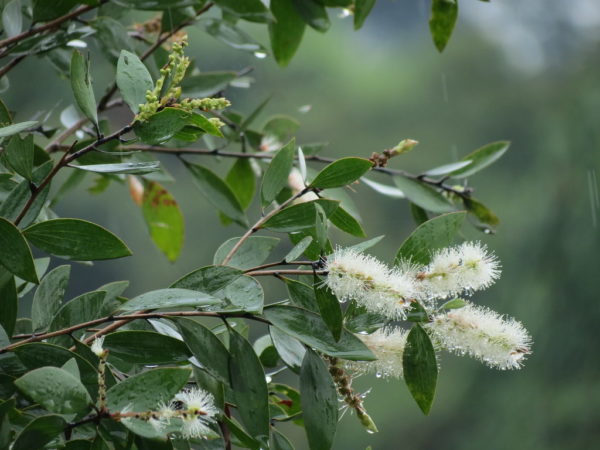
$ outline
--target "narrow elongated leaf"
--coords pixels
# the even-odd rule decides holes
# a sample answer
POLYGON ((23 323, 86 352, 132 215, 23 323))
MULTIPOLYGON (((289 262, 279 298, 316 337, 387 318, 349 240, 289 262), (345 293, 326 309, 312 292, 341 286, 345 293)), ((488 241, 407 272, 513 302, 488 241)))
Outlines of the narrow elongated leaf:
POLYGON ((269 438, 269 418, 268 391, 263 368, 258 357, 249 342, 237 332, 229 329, 229 349, 230 353, 229 366, 231 384, 239 413, 243 423, 250 434, 256 438, 260 437, 269 438))
POLYGON ((261 187, 261 196, 263 208, 268 206, 276 197, 281 190, 288 185, 288 177, 293 165, 295 150, 295 140, 294 138, 276 153, 266 170, 264 175, 261 187))
POLYGON ((454 171, 450 174, 453 178, 464 178, 472 175, 487 167, 499 159, 508 149, 511 143, 507 141, 498 141, 486 145, 465 156, 462 160, 465 161, 471 161, 470 165, 454 171))
POLYGON ((68 372, 62 369, 55 367, 43 367, 31 371, 15 381, 15 384, 22 392, 49 411, 61 414, 82 413, 91 408, 92 401, 87 391, 80 381, 68 372))
POLYGON ((283 67, 287 65, 296 52, 302 39, 306 25, 304 21, 295 8, 292 0, 274 0, 270 2, 271 10, 277 21, 269 23, 269 31, 272 51, 276 61, 279 65, 283 67))
POLYGON ((454 209, 453 205, 439 192, 433 188, 417 180, 401 176, 394 177, 394 181, 397 186, 410 201, 427 210, 438 213, 449 212, 454 209))
POLYGON ((218 127, 201 114, 193 113, 188 119, 188 124, 195 126, 201 129, 207 133, 211 135, 219 137, 223 137, 222 133, 218 127))
POLYGON ((225 89, 229 84, 237 78, 236 72, 225 71, 219 72, 204 72, 196 75, 186 76, 182 83, 182 88, 185 94, 186 95, 192 97, 205 97, 213 95, 225 89))
POLYGON ((314 289, 316 301, 322 318, 326 324, 336 342, 340 340, 343 328, 343 317, 340 304, 337 298, 321 281, 317 276, 314 276, 314 289))
POLYGON ((33 331, 38 331, 46 329, 53 317, 60 307, 67 287, 70 275, 70 266, 66 265, 62 265, 54 269, 45 276, 41 281, 34 295, 32 306, 32 323, 33 331))
MULTIPOLYGON (((264 262, 278 244, 281 239, 267 236, 250 236, 239 248, 228 263, 228 266, 237 268, 243 270, 249 269, 258 266, 264 262)), ((240 239, 236 237, 225 241, 217 250, 213 259, 213 264, 217 265, 221 264, 229 252, 240 239)))
POLYGON ((184 217, 175 198, 161 185, 155 182, 150 182, 145 186, 142 201, 142 213, 152 239, 156 245, 167 257, 170 261, 174 261, 178 258, 183 247, 184 235, 184 217))
POLYGON ((212 171, 202 166, 186 162, 186 167, 190 170, 199 189, 210 203, 221 212, 235 221, 246 227, 247 221, 239 201, 228 185, 212 171))
POLYGON ((472 162, 470 159, 465 161, 461 161, 440 166, 426 171, 423 175, 432 176, 441 176, 449 174, 465 167, 471 164, 472 162))
POLYGON ((244 274, 241 270, 226 266, 206 266, 193 271, 184 276, 171 285, 171 288, 191 289, 209 294, 216 293, 244 274))
POLYGON ((265 48, 247 33, 226 20, 209 19, 202 21, 202 22, 207 33, 229 46, 236 49, 252 52, 261 52, 266 53, 265 48))
POLYGON ((93 291, 81 295, 64 304, 57 312, 50 323, 49 330, 53 331, 65 328, 77 324, 89 321, 99 317, 100 310, 106 294, 106 292, 100 291, 93 291))
POLYGON ((349 248, 351 248, 358 252, 362 252, 374 246, 380 242, 380 241, 386 236, 382 235, 371 239, 354 245, 349 248))
POLYGON ((290 306, 277 305, 266 308, 263 314, 273 325, 304 343, 328 355, 351 360, 374 360, 375 356, 359 339, 347 330, 343 330, 340 340, 336 342, 322 319, 316 314, 301 308, 290 306))
POLYGON ((175 288, 170 288, 151 291, 137 296, 123 304, 118 308, 122 311, 137 311, 151 309, 165 309, 183 307, 202 307, 219 304, 221 300, 213 296, 206 293, 194 290, 175 288))
POLYGON ((17 436, 11 450, 30 450, 34 448, 42 448, 48 443, 57 437, 65 430, 67 423, 63 417, 59 415, 54 414, 50 415, 45 415, 37 417, 26 425, 17 436))
POLYGON ((160 170, 160 161, 152 161, 150 162, 132 162, 124 163, 102 164, 78 165, 70 165, 70 167, 91 172, 101 173, 122 174, 144 174, 154 172, 160 170))
POLYGON ((21 139, 18 135, 11 138, 4 152, 8 163, 16 172, 28 180, 32 180, 32 171, 34 159, 34 150, 33 135, 29 134, 25 139, 21 139))
POLYGON ((132 111, 137 114, 139 111, 139 104, 146 104, 146 91, 153 89, 153 80, 147 68, 137 55, 126 50, 122 50, 118 60, 117 67, 116 82, 124 101, 127 103, 132 111))
POLYGON ((438 369, 435 351, 428 335, 419 324, 415 324, 409 333, 403 355, 403 364, 404 378, 407 386, 411 394, 425 415, 429 413, 434 398, 437 381, 438 369))
POLYGON ((326 364, 313 350, 308 349, 304 357, 300 373, 300 380, 301 402, 305 428, 311 450, 329 450, 332 446, 338 420, 338 399, 335 385, 330 375, 326 364))
POLYGON ((195 357, 209 373, 218 378, 225 383, 229 384, 229 352, 223 344, 210 330, 194 320, 182 318, 175 319, 175 320, 185 342, 195 357))
POLYGON ((104 347, 110 350, 110 354, 131 363, 144 364, 171 364, 186 361, 191 355, 186 345, 181 341, 172 337, 158 333, 149 331, 120 331, 106 335, 104 343, 104 347))
POLYGON ((312 243, 313 239, 311 236, 306 236, 297 243, 288 253, 285 257, 283 261, 289 262, 293 261, 300 257, 302 254, 309 246, 312 243))
POLYGON ((397 265, 404 260, 409 260, 416 264, 420 264, 425 265, 429 263, 433 251, 450 245, 465 219, 466 213, 463 211, 438 216, 422 224, 416 229, 411 234, 402 244, 396 256, 395 260, 397 265))
POLYGON ((236 0, 216 0, 215 3, 225 11, 248 21, 261 22, 265 22, 272 19, 269 12, 261 0, 246 0, 242 1, 236 0))
POLYGON ((331 217, 338 206, 340 202, 324 199, 297 204, 286 208, 276 214, 265 222, 261 227, 283 232, 291 232, 314 227, 316 219, 316 214, 315 203, 319 204, 323 209, 327 217, 331 217))
POLYGON ((10 125, 0 128, 0 138, 10 136, 21 132, 31 128, 37 125, 39 123, 36 121, 25 121, 27 122, 22 122, 10 125))
POLYGON ((0 265, 0 326, 6 331, 7 335, 12 336, 16 325, 19 302, 14 276, 0 265))
POLYGON ((192 113, 190 113, 176 108, 168 107, 156 113, 146 120, 142 122, 136 122, 134 128, 135 133, 145 144, 154 145, 164 143, 170 139, 187 125, 192 113))
POLYGON ((72 89, 77 105, 86 117, 98 128, 97 108, 90 75, 90 63, 89 58, 86 59, 79 51, 75 50, 72 55, 70 72, 72 89))
POLYGON ((0 264, 6 268, 10 272, 27 281, 38 284, 38 278, 36 273, 32 254, 28 244, 19 230, 10 222, 0 216, 0 264))
POLYGON ((326 9, 322 3, 317 0, 293 0, 293 4, 297 11, 306 23, 314 29, 321 32, 324 32, 328 30, 330 26, 330 21, 326 9))
MULTIPOLYGON (((485 225, 489 225, 491 227, 495 227, 500 223, 500 219, 488 208, 484 204, 472 198, 463 198, 463 203, 468 212, 475 216, 478 222, 485 225)), ((489 228, 485 228, 486 231, 493 231, 489 228)))
POLYGON ((79 219, 53 219, 30 226, 23 233, 28 240, 37 247, 49 253, 63 258, 81 261, 90 260, 98 260, 118 258, 131 255, 131 251, 118 237, 99 225, 79 219))
POLYGON ((347 233, 357 237, 366 237, 366 234, 358 220, 356 219, 341 206, 340 206, 330 215, 329 219, 331 223, 341 230, 347 233))
POLYGON ((450 38, 455 25, 458 14, 458 4, 457 0, 432 0, 431 16, 429 22, 430 31, 435 45, 438 50, 442 52, 446 46, 450 38))
POLYGON ((355 0, 354 19, 354 29, 356 30, 360 29, 363 25, 371 10, 375 4, 376 0, 355 0))
POLYGON ((321 189, 335 188, 345 186, 357 180, 372 168, 373 163, 366 159, 354 157, 345 157, 337 160, 331 163, 319 172, 313 181, 311 182, 310 187, 321 189))
POLYGON ((404 198, 406 197, 402 191, 396 187, 390 186, 373 181, 366 178, 362 178, 362 182, 371 188, 375 191, 389 197, 394 198, 404 198))

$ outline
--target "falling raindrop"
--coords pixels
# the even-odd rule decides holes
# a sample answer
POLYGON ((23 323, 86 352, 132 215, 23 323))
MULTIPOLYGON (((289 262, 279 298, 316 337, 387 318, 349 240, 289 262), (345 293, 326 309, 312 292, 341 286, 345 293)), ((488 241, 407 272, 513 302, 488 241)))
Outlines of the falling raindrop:
POLYGON ((592 224, 594 228, 597 228, 597 211, 600 206, 600 199, 598 189, 597 179, 596 175, 595 170, 588 170, 588 185, 590 198, 590 202, 592 217, 592 224))
POLYGON ((442 72, 441 74, 441 78, 442 88, 443 99, 445 103, 448 103, 448 93, 447 86, 446 77, 445 73, 442 72))
POLYGON ((299 107, 298 110, 301 113, 307 113, 312 109, 312 105, 307 104, 299 107))
POLYGON ((382 372, 379 371, 375 373, 376 378, 382 378, 383 375, 382 372))
POLYGON ((351 10, 347 8, 343 8, 339 15, 340 18, 346 18, 354 14, 352 12, 351 10))
POLYGON ((258 51, 256 51, 255 53, 254 51, 254 56, 259 59, 263 59, 267 57, 267 53, 258 51))

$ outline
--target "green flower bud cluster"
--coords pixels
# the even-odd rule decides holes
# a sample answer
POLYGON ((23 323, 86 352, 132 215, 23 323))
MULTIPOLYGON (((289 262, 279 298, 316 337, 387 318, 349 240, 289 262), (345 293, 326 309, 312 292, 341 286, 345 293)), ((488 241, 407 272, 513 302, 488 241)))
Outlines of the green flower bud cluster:
MULTIPOLYGON (((178 42, 174 43, 172 47, 172 52, 168 58, 168 62, 160 71, 161 76, 156 82, 155 86, 152 90, 148 90, 146 94, 146 103, 139 106, 139 112, 135 119, 141 122, 148 120, 150 117, 163 108, 169 106, 176 107, 189 112, 195 109, 206 111, 222 109, 227 108, 231 104, 226 98, 208 98, 194 99, 186 98, 179 101, 182 93, 181 84, 185 76, 190 63, 189 58, 184 55, 184 49, 187 45, 187 37, 178 42), (168 82, 168 88, 165 93, 163 91, 168 82)), ((224 125, 219 119, 209 119, 215 126, 220 127, 224 125)))

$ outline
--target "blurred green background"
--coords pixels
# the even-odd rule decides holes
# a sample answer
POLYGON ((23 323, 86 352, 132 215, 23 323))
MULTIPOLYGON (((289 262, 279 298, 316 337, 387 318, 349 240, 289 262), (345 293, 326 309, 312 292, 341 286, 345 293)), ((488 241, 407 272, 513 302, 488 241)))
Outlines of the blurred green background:
MULTIPOLYGON (((261 120, 276 112, 295 116, 302 124, 298 136, 300 142, 329 141, 326 156, 368 156, 409 137, 421 142, 411 154, 394 159, 391 166, 417 172, 453 161, 489 141, 511 139, 511 149, 498 163, 470 179, 477 195, 503 220, 495 235, 487 236, 466 225, 465 237, 483 240, 497 253, 504 267, 502 279, 492 288, 473 297, 474 301, 520 319, 534 336, 533 353, 521 371, 493 371, 472 360, 443 354, 437 398, 429 418, 422 415, 402 382, 363 377, 354 382, 359 390, 372 389, 365 403, 381 432, 369 436, 348 413, 343 419, 336 438, 335 449, 468 449, 592 449, 600 440, 600 363, 598 341, 600 262, 600 210, 597 182, 600 159, 600 5, 596 0, 548 1, 462 2, 458 25, 446 51, 438 55, 427 33, 428 1, 380 1, 362 31, 353 33, 349 19, 334 19, 332 30, 324 36, 310 30, 288 69, 279 69, 272 60, 232 50, 197 30, 190 32, 190 52, 202 70, 254 68, 252 89, 231 89, 227 94, 236 109, 248 113, 268 95, 274 95, 261 120), (310 112, 299 112, 303 105, 311 105, 310 112)), ((128 296, 163 287, 193 269, 212 263, 213 253, 223 240, 243 233, 236 225, 225 228, 177 161, 161 158, 178 182, 168 186, 180 203, 186 218, 186 245, 178 263, 170 264, 149 241, 141 214, 128 197, 126 185, 113 184, 104 194, 93 196, 82 188, 67 195, 57 212, 61 215, 85 218, 103 224, 125 240, 135 255, 124 260, 74 267, 69 294, 75 295, 110 281, 131 279, 128 296)), ((41 103, 59 111, 72 102, 68 81, 57 79, 46 60, 25 61, 10 75, 14 85, 1 95, 10 108, 21 110, 19 120, 27 120, 41 103)), ((370 238, 385 233, 386 239, 371 251, 389 262, 413 226, 406 202, 383 197, 360 185, 354 195, 370 238)), ((106 84, 113 75, 96 50, 92 68, 98 88, 106 84)), ((201 159, 223 175, 232 161, 212 161, 201 159)), ((268 282, 273 301, 285 295, 276 283, 268 282)), ((301 429, 285 428, 297 443, 303 441, 301 429)), ((117 124, 129 119, 126 111, 117 111, 112 118, 117 124)), ((266 44, 267 38, 250 25, 247 29, 266 44)), ((383 175, 376 180, 392 184, 383 175)))

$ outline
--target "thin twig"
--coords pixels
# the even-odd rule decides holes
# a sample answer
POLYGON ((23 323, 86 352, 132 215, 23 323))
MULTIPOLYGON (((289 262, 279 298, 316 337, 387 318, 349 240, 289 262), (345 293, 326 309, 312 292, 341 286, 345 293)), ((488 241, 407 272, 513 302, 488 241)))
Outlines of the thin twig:
POLYGON ((24 54, 14 58, 7 64, 0 69, 0 78, 1 78, 16 66, 28 55, 24 54))
POLYGON ((306 188, 291 197, 287 200, 276 207, 267 214, 262 217, 249 229, 246 232, 236 243, 223 260, 222 265, 226 265, 247 239, 254 233, 259 230, 264 223, 295 200, 313 189, 306 188))
POLYGON ((311 275, 315 274, 322 275, 326 275, 329 271, 321 270, 316 271, 312 270, 290 269, 283 269, 281 270, 269 270, 255 271, 245 272, 246 275, 255 277, 260 276, 276 276, 289 274, 292 275, 311 275))
POLYGON ((244 271, 244 273, 252 272, 254 271, 261 270, 272 267, 284 265, 292 265, 296 266, 303 265, 311 265, 314 263, 311 261, 294 261, 288 262, 284 261, 280 261, 278 262, 274 262, 268 263, 251 268, 244 271))
MULTIPOLYGON (((141 319, 155 319, 175 317, 207 317, 224 318, 228 317, 239 318, 244 318, 261 322, 267 324, 271 324, 267 319, 244 312, 230 312, 184 311, 174 311, 172 312, 163 312, 141 313, 127 314, 115 316, 112 315, 92 320, 87 322, 74 325, 70 327, 55 331, 41 334, 34 335, 27 339, 13 343, 0 349, 0 354, 10 351, 19 346, 33 342, 37 342, 58 336, 70 334, 76 331, 107 322, 113 322, 117 321, 124 322, 121 326, 131 321, 141 319)), ((107 333, 103 328, 102 335, 107 333)))

